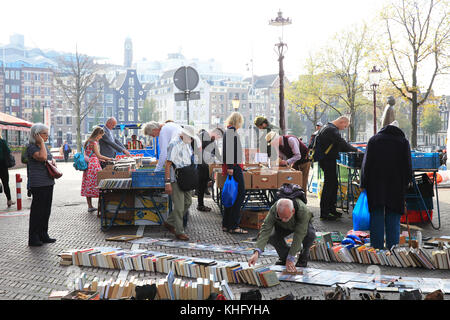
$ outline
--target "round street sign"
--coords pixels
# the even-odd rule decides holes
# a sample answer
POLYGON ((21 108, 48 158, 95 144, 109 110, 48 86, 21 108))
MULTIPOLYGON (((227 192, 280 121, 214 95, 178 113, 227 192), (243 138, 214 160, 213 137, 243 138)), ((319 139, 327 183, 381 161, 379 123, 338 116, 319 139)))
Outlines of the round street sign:
POLYGON ((183 66, 183 67, 178 68, 174 75, 174 83, 175 85, 178 89, 183 91, 188 90, 190 91, 194 89, 198 84, 199 80, 199 76, 196 70, 193 68, 189 66, 187 67, 183 66))

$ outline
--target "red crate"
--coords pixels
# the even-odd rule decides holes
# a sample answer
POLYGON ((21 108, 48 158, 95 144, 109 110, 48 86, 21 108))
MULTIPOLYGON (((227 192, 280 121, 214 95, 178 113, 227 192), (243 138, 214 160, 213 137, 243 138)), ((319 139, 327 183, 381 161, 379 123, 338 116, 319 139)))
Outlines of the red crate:
MULTIPOLYGON (((429 220, 427 213, 427 211, 423 210, 420 211, 416 210, 409 210, 407 211, 408 215, 408 222, 411 223, 415 223, 428 222, 429 220)), ((406 216, 402 214, 400 222, 402 223, 406 223, 406 216)), ((433 214, 433 210, 429 210, 430 217, 432 220, 433 214)))

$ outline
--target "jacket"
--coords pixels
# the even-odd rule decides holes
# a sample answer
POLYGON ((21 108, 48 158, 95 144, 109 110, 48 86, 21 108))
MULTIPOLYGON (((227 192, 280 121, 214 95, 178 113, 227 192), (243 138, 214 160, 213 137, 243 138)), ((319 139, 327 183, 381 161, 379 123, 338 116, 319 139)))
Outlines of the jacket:
POLYGON ((126 149, 124 145, 117 139, 113 137, 111 130, 104 126, 103 128, 104 132, 105 132, 103 136, 99 141, 100 151, 101 155, 111 158, 115 158, 115 156, 117 152, 121 152, 125 149, 126 149))
POLYGON ((362 165, 361 174, 361 182, 360 186, 366 190, 368 199, 369 211, 372 212, 375 206, 385 206, 391 211, 400 214, 404 214, 404 209, 405 197, 408 185, 412 180, 413 173, 412 172, 410 145, 402 130, 394 126, 388 125, 380 130, 376 135, 369 139, 362 165))
POLYGON ((332 143, 333 146, 328 153, 324 156, 323 160, 335 160, 338 158, 339 152, 358 152, 358 149, 352 146, 346 141, 342 138, 337 127, 333 123, 329 122, 320 130, 319 135, 319 140, 321 148, 325 151, 332 143))
POLYGON ((258 239, 255 246, 261 251, 264 251, 264 249, 267 244, 275 225, 291 231, 294 233, 293 240, 288 255, 295 256, 301 249, 303 240, 307 234, 309 222, 311 221, 313 216, 301 199, 295 199, 297 205, 294 216, 288 222, 283 222, 277 218, 276 203, 272 206, 263 223, 258 235, 258 239))

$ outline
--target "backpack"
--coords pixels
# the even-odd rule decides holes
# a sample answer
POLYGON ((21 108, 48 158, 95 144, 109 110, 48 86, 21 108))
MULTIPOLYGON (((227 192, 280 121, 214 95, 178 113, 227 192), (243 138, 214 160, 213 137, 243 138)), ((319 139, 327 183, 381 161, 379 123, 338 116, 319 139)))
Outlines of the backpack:
POLYGON ((74 163, 73 165, 76 170, 83 171, 87 170, 88 166, 88 162, 86 162, 84 153, 84 149, 83 146, 81 152, 76 153, 73 158, 74 163))
POLYGON ((295 184, 288 183, 284 183, 278 190, 276 194, 277 201, 278 200, 282 198, 285 198, 293 200, 294 205, 294 206, 297 211, 297 204, 295 200, 294 202, 295 199, 299 199, 307 205, 307 201, 306 196, 304 191, 299 185, 295 184))
POLYGON ((331 144, 324 150, 323 146, 320 142, 320 136, 323 131, 326 127, 325 125, 323 128, 321 128, 311 143, 312 145, 309 151, 309 159, 313 162, 317 162, 322 160, 329 152, 333 146, 333 144, 331 144))
POLYGON ((27 152, 28 145, 24 147, 23 146, 21 153, 21 161, 23 164, 27 164, 28 163, 28 159, 27 152))

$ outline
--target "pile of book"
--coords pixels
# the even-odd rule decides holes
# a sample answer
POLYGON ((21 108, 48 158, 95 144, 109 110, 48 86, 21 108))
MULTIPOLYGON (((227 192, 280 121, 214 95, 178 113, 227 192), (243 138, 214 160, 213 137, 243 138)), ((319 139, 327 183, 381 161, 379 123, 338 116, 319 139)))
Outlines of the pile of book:
POLYGON ((388 250, 383 250, 375 249, 368 244, 360 245, 344 245, 327 241, 321 241, 311 246, 310 253, 311 260, 319 261, 370 264, 382 265, 394 267, 414 267, 430 269, 450 269, 450 247, 445 246, 442 250, 434 250, 431 252, 421 247, 415 248, 396 246, 388 250))
POLYGON ((106 179, 100 180, 98 187, 101 189, 127 189, 131 188, 132 180, 131 178, 127 178, 125 179, 106 179))
POLYGON ((136 160, 131 157, 132 158, 125 158, 115 161, 114 167, 113 167, 115 171, 126 171, 135 170, 136 168, 136 160))
POLYGON ((172 269, 175 275, 184 277, 210 279, 214 282, 220 282, 224 280, 228 283, 243 284, 247 284, 268 287, 279 284, 276 274, 268 268, 259 266, 249 267, 246 262, 241 262, 219 261, 208 259, 202 259, 168 254, 145 250, 127 250, 116 248, 107 250, 112 248, 91 248, 83 250, 73 250, 61 253, 60 257, 67 260, 69 255, 71 255, 73 264, 77 266, 81 266, 127 270, 169 273, 172 269))
MULTIPOLYGON (((158 279, 139 279, 133 276, 128 280, 113 279, 113 278, 106 280, 95 278, 91 283, 87 283, 84 274, 74 280, 75 290, 85 292, 98 292, 100 299, 105 300, 128 299, 132 297, 136 298, 136 288, 148 285, 155 285, 157 292, 155 299, 164 300, 205 300, 213 293, 222 294, 228 300, 234 300, 235 296, 225 280, 219 283, 206 278, 198 278, 196 280, 186 280, 179 278, 174 278, 173 273, 170 273, 166 278, 158 279)), ((60 299, 70 292, 64 290, 61 294, 52 293, 49 297, 50 300, 60 299)))

